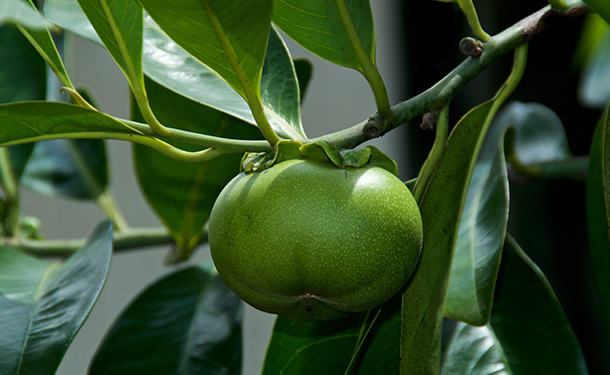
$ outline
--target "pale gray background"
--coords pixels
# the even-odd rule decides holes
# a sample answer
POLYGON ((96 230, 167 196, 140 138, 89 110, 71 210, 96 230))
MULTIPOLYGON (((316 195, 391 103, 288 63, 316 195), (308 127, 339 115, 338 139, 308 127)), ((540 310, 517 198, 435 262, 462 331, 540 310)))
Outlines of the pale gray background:
MULTIPOLYGON (((162 264, 168 247, 159 247, 118 254, 114 256, 106 285, 88 320, 78 334, 60 366, 58 374, 63 375, 85 374, 93 356, 104 335, 123 308, 149 284, 162 275, 173 271, 162 264)), ((313 75, 303 107, 303 122, 308 136, 313 137, 353 125, 365 119, 375 111, 373 97, 365 80, 356 71, 336 66, 309 53, 287 40, 293 58, 309 58, 314 66, 313 75)), ((91 87, 101 110, 126 119, 129 115, 128 84, 105 50, 78 37, 73 37, 74 62, 68 66, 74 85, 91 87)), ((22 195, 23 214, 37 216, 42 220, 42 232, 49 238, 74 238, 87 236, 104 217, 94 204, 67 200, 46 198, 23 190, 22 195)), ((399 14, 392 0, 372 1, 378 40, 377 57, 378 65, 387 86, 392 105, 404 99, 404 83, 405 65, 401 38, 399 14)), ((133 170, 130 144, 116 141, 108 141, 112 191, 129 224, 138 227, 151 227, 161 225, 141 195, 133 170)), ((267 346, 275 317, 247 307, 244 316, 244 375, 260 374, 267 346)), ((405 160, 400 148, 404 143, 404 132, 398 130, 374 143, 396 160, 405 160)), ((209 259, 207 246, 197 250, 193 262, 209 259)), ((405 175, 401 167, 401 177, 405 179, 415 177, 405 175)))

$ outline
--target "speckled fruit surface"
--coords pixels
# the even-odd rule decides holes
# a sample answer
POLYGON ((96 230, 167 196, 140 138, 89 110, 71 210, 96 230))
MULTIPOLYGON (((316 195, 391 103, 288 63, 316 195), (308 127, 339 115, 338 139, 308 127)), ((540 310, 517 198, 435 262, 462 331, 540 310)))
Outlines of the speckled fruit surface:
POLYGON ((409 278, 419 259, 423 239, 421 219, 417 205, 410 192, 400 180, 384 169, 372 166, 342 169, 328 163, 300 159, 281 162, 264 171, 237 175, 221 192, 212 211, 209 226, 209 242, 213 260, 220 275, 228 286, 242 299, 257 309, 301 321, 328 320, 342 317, 349 313, 365 311, 380 305, 397 292, 409 278))

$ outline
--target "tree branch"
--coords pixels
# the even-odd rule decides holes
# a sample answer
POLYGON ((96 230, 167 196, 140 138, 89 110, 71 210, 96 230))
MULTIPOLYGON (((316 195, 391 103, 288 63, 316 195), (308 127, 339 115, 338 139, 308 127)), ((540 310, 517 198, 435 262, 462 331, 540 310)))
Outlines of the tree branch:
POLYGON ((592 11, 589 7, 583 4, 573 6, 564 12, 553 10, 550 5, 531 15, 489 39, 486 43, 483 43, 481 56, 477 58, 469 57, 451 72, 432 87, 424 92, 410 99, 397 104, 391 108, 395 115, 391 120, 385 120, 377 112, 367 120, 344 130, 319 137, 302 141, 306 143, 325 141, 340 149, 353 148, 371 139, 379 137, 418 116, 431 111, 438 111, 446 105, 471 81, 490 65, 502 56, 523 44, 540 32, 555 24, 557 20, 569 17, 577 17, 592 11))

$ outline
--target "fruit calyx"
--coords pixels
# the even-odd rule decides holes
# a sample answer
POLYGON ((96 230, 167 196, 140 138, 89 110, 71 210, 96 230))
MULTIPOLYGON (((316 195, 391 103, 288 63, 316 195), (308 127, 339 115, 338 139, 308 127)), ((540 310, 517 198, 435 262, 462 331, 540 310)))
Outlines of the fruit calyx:
POLYGON ((390 158, 374 146, 368 146, 357 149, 353 149, 339 150, 325 141, 304 144, 299 141, 283 140, 276 143, 273 150, 267 153, 246 153, 242 159, 240 171, 245 173, 260 172, 286 160, 301 159, 306 159, 317 160, 330 163, 339 168, 344 168, 349 167, 358 168, 368 165, 376 166, 384 169, 398 177, 398 171, 396 163, 390 158))

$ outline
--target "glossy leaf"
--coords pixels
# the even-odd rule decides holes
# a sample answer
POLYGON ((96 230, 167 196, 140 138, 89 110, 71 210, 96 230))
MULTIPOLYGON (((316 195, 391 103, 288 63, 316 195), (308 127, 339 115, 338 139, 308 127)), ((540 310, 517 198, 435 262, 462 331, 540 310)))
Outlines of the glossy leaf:
POLYGON ((54 374, 74 337, 86 319, 97 299, 107 276, 112 250, 112 226, 110 222, 104 222, 98 226, 90 237, 87 244, 63 262, 53 262, 39 259, 7 247, 0 247, 0 329, 3 333, 0 337, 0 374, 54 374))
POLYGON ((271 341, 268 349, 262 374, 267 375, 281 374, 285 375, 313 373, 323 375, 343 374, 346 370, 356 345, 359 333, 365 320, 359 314, 338 320, 327 322, 297 322, 282 317, 278 317, 275 324, 271 341))
POLYGON ((571 154, 567 144, 567 139, 560 118, 550 109, 540 104, 513 102, 498 113, 489 130, 480 151, 470 184, 461 222, 453 260, 444 316, 478 326, 485 325, 489 319, 502 248, 508 220, 508 178, 504 153, 505 136, 509 136, 512 148, 507 152, 512 152, 523 163, 540 163, 568 159, 571 154))
POLYGON ((610 101, 610 28, 607 28, 603 34, 592 55, 589 59, 583 70, 579 86, 579 99, 584 105, 595 108, 604 108, 610 101))
POLYGON ((132 87, 142 87, 143 83, 142 62, 143 24, 143 13, 142 9, 135 0, 77 0, 81 8, 87 16, 96 32, 113 58, 124 73, 132 87))
POLYGON ((212 375, 216 374, 241 375, 242 347, 241 349, 242 301, 229 290, 215 271, 210 263, 183 269, 166 276, 149 287, 128 306, 115 323, 105 339, 93 361, 89 373, 93 375, 110 374, 116 375, 149 374, 177 375, 200 374, 212 375))
POLYGON ((519 375, 540 374, 557 374, 586 375, 588 372, 580 346, 553 291, 544 275, 512 238, 508 234, 502 258, 501 275, 499 279, 490 323, 483 327, 473 327, 463 323, 459 323, 449 344, 442 371, 443 375, 461 374, 470 375, 503 374, 519 375))
POLYGON ((21 180, 22 185, 42 194, 52 196, 63 196, 82 199, 95 199, 107 188, 108 176, 105 146, 103 140, 95 139, 62 139, 37 142, 21 180))
POLYGON ((512 238, 508 236, 505 246, 501 269, 501 276, 498 281, 490 323, 497 338, 501 344, 511 370, 513 374, 588 374, 581 348, 553 291, 546 278, 539 269, 512 238))
POLYGON ((12 23, 24 26, 32 30, 44 30, 53 26, 53 24, 37 12, 27 1, 21 0, 3 0, 0 4, 0 25, 7 23, 12 23))
MULTIPOLYGON (((144 73, 158 83, 186 97, 231 115, 252 124, 256 123, 245 100, 223 79, 169 38, 150 17, 145 17, 144 22, 142 61, 144 73)), ((265 81, 267 75, 273 76, 274 85, 262 85, 273 89, 270 94, 261 93, 267 116, 275 131, 285 138, 305 138, 301 123, 298 97, 299 90, 292 61, 286 48, 276 31, 272 27, 267 52, 265 56, 262 80, 265 81)), ((45 5, 45 13, 48 18, 62 27, 97 43, 102 44, 94 30, 75 0, 46 0, 45 5)))
POLYGON ((497 340, 490 325, 479 327, 472 326, 465 323, 459 322, 456 327, 448 345, 448 349, 445 355, 442 371, 442 375, 452 375, 456 374, 465 375, 514 375, 507 365, 502 346, 497 340))
POLYGON ((0 105, 0 121, 3 125, 0 129, 0 145, 8 145, 32 142, 42 140, 64 138, 86 138, 88 133, 104 133, 137 134, 134 130, 126 126, 107 115, 70 104, 55 102, 24 102, 0 105))
MULTIPOLYGON (((203 163, 188 163, 177 161, 145 146, 134 145, 135 165, 140 185, 150 205, 165 224, 176 241, 179 259, 185 260, 199 240, 216 198, 222 189, 239 171, 239 165, 242 155, 238 154, 227 154, 203 163)), ((180 129, 231 138, 258 139, 262 138, 258 129, 244 122, 183 97, 147 79, 148 95, 150 104, 159 120, 180 129)), ((183 143, 174 144, 185 150, 194 151, 201 149, 196 146, 183 143)), ((139 113, 135 107, 136 120, 141 120, 139 113)))
POLYGON ((139 0, 147 12, 172 39, 188 52, 223 78, 238 92, 246 97, 244 84, 250 85, 258 94, 266 48, 269 34, 273 0, 243 0, 239 2, 216 0, 139 0), (245 75, 245 82, 237 77, 241 74, 245 75))
POLYGON ((610 329, 610 274, 607 270, 610 270, 610 120, 609 115, 610 109, 607 108, 599 122, 591 148, 587 185, 587 221, 592 268, 600 306, 607 328, 610 329))
POLYGON ((357 38, 363 46, 371 61, 375 62, 375 35, 371 8, 368 0, 344 0, 358 35, 349 35, 345 27, 336 1, 312 0, 308 1, 290 0, 279 0, 274 3, 273 21, 284 32, 300 45, 319 56, 334 63, 359 70, 362 69, 350 38, 357 38))
POLYGON ((466 114, 455 127, 447 143, 444 154, 431 178, 426 192, 420 205, 424 229, 424 245, 419 267, 409 283, 403 298, 402 347, 401 372, 406 373, 434 373, 439 371, 440 355, 440 332, 443 315, 443 308, 452 255, 462 209, 466 199, 469 182, 477 158, 478 150, 491 119, 487 118, 493 109, 493 100, 477 107, 466 114))

